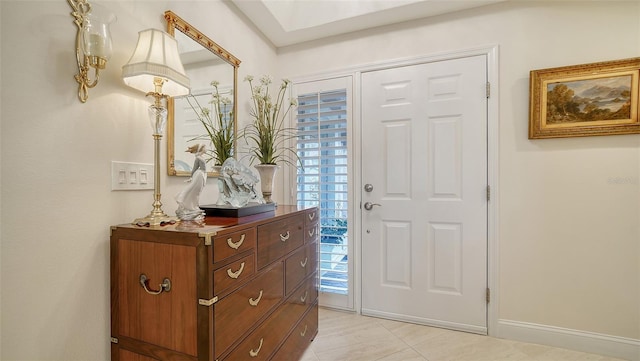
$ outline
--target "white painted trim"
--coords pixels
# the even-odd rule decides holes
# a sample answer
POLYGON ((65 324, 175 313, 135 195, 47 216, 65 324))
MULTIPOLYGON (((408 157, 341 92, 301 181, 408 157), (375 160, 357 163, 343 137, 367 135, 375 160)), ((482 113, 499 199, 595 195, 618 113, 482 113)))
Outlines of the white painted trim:
POLYGON ((532 343, 536 343, 541 344, 584 352, 592 353, 634 361, 640 361, 640 340, 591 332, 517 321, 498 319, 497 337, 532 343))
POLYGON ((339 294, 335 294, 327 292, 319 292, 318 297, 319 301, 319 305, 322 307, 343 311, 354 312, 352 299, 347 295, 339 294))
POLYGON ((486 335, 487 331, 486 327, 477 326, 437 320, 426 318, 415 317, 399 314, 366 309, 362 309, 362 315, 388 319, 398 321, 402 321, 417 324, 442 328, 484 335, 486 335))
POLYGON ((499 68, 499 47, 496 45, 486 49, 487 59, 487 78, 491 86, 491 93, 487 103, 488 109, 487 119, 488 169, 487 168, 488 182, 491 188, 491 198, 488 205, 488 221, 487 280, 491 293, 491 300, 487 308, 487 326, 489 335, 494 336, 497 329, 497 321, 499 317, 499 246, 499 213, 500 197, 499 174, 499 68))
POLYGON ((498 44, 487 45, 453 51, 435 53, 427 55, 387 60, 356 65, 334 70, 330 70, 301 76, 291 77, 292 82, 296 83, 327 79, 344 76, 359 76, 359 73, 380 70, 397 67, 406 66, 439 61, 479 55, 487 55, 490 57, 498 55, 498 44))
POLYGON ((357 185, 362 184, 361 160, 362 159, 361 120, 361 83, 360 72, 356 71, 353 74, 353 109, 353 122, 352 129, 354 133, 351 138, 353 141, 353 160, 351 168, 354 183, 351 189, 353 193, 354 204, 353 208, 356 212, 353 218, 355 222, 353 229, 354 240, 350 243, 353 245, 353 261, 354 279, 352 290, 354 291, 353 300, 353 306, 354 310, 357 314, 361 314, 362 295, 361 284, 362 275, 361 268, 361 238, 362 240, 361 227, 362 221, 361 202, 362 198, 357 185))

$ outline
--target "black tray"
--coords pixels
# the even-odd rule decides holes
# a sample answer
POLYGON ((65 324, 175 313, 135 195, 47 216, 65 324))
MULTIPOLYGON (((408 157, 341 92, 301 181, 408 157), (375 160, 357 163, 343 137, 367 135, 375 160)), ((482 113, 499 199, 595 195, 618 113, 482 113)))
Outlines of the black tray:
POLYGON ((200 208, 205 211, 206 216, 228 217, 232 217, 237 218, 267 212, 274 211, 276 207, 275 203, 260 204, 256 203, 250 203, 244 207, 236 208, 230 205, 201 205, 200 208))

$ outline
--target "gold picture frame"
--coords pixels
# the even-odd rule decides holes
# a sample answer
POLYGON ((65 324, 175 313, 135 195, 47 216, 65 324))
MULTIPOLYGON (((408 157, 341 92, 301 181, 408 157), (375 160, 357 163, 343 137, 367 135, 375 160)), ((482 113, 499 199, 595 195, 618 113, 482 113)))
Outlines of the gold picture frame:
POLYGON ((627 59, 563 67, 535 70, 530 71, 530 100, 529 139, 590 136, 640 133, 640 123, 638 115, 638 105, 640 101, 639 81, 640 73, 640 58, 627 59))

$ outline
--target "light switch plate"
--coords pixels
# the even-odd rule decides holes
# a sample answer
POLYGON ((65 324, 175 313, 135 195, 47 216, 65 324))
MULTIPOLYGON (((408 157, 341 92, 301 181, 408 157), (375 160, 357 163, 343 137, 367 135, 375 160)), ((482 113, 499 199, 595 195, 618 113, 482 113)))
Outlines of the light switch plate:
POLYGON ((112 161, 111 164, 111 178, 112 190, 154 190, 154 164, 112 161))

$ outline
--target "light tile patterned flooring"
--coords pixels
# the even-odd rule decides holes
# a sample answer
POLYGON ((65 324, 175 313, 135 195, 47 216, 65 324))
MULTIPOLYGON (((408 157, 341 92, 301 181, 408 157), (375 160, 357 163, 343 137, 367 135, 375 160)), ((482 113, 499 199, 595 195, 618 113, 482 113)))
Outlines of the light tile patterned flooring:
POLYGON ((454 331, 357 315, 349 313, 320 308, 319 317, 319 333, 303 356, 302 361, 353 361, 358 360, 369 361, 522 361, 614 361, 619 359, 568 350, 454 331))

